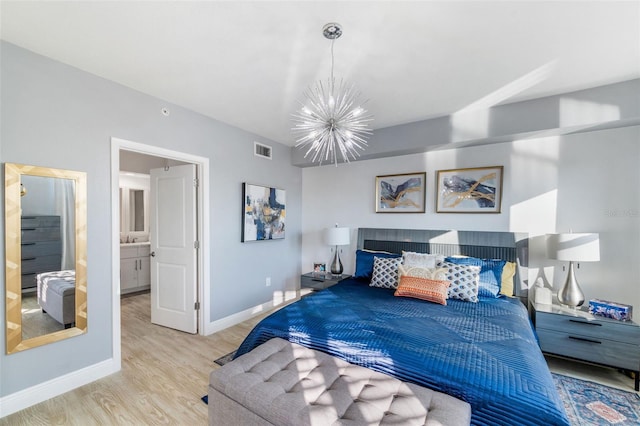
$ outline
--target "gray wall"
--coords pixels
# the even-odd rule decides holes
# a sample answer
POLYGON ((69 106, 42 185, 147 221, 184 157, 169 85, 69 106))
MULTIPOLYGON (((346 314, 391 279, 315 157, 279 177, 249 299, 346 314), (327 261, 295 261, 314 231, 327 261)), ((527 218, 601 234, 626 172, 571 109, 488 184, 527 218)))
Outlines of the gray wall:
MULTIPOLYGON (((292 289, 297 285, 301 243, 301 169, 292 166, 289 147, 273 142, 38 55, 2 41, 1 50, 1 118, 0 161, 83 171, 88 175, 88 334, 7 356, 3 348, 0 355, 1 397, 109 359, 112 353, 112 292, 110 158, 111 136, 209 158, 211 170, 210 187, 211 209, 210 227, 211 249, 211 309, 205 319, 212 321, 272 300, 274 292, 292 289), (287 238, 283 241, 241 244, 241 185, 243 180, 287 189, 287 238), (253 156, 254 140, 273 146, 274 159, 270 161, 253 156), (272 287, 265 288, 265 276, 272 276, 272 287), (162 106, 172 110, 168 117, 161 114, 162 106)), ((4 296, 0 305, 0 317, 5 318, 4 296)), ((0 332, 0 341, 5 342, 4 325, 0 332)), ((0 273, 4 283, 4 267, 0 273)))
POLYGON ((305 168, 303 174, 303 232, 302 269, 310 272, 313 262, 329 259, 329 248, 322 242, 322 230, 336 223, 354 229, 350 247, 343 246, 343 261, 347 274, 354 271, 356 242, 355 227, 524 232, 530 234, 529 255, 529 285, 545 285, 557 292, 566 276, 561 267, 567 263, 547 259, 544 234, 560 232, 596 232, 600 234, 601 261, 597 262, 582 262, 576 274, 586 298, 600 298, 634 305, 634 311, 640 310, 640 293, 637 278, 640 274, 640 191, 636 190, 640 179, 640 125, 566 135, 527 139, 512 142, 431 152, 355 162, 348 165, 305 168), (502 208, 500 214, 436 213, 436 171, 441 170, 496 165, 504 165, 502 208), (426 212, 418 214, 375 214, 375 177, 379 175, 422 172, 427 172, 426 212))
MULTIPOLYGON (((359 160, 382 158, 446 149, 451 149, 546 136, 554 136, 640 124, 640 78, 563 94, 496 106, 462 111, 446 116, 375 130, 359 160)), ((293 163, 304 168, 312 165, 309 158, 304 158, 305 150, 297 150, 293 154, 293 163)))

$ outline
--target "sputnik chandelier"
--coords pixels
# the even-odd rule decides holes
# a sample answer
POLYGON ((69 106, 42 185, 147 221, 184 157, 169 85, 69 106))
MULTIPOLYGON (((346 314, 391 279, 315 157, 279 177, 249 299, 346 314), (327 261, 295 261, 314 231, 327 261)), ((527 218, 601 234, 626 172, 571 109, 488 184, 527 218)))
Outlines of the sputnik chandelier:
POLYGON ((292 130, 296 138, 296 148, 307 149, 304 158, 311 156, 312 163, 327 161, 333 162, 337 167, 340 157, 342 162, 348 162, 357 158, 367 145, 366 139, 373 133, 368 127, 368 123, 374 119, 361 105, 359 100, 360 94, 353 86, 345 84, 342 79, 337 86, 334 77, 334 60, 333 45, 336 39, 342 35, 342 27, 336 23, 328 23, 323 28, 323 36, 331 41, 331 74, 325 85, 320 79, 314 87, 309 87, 304 93, 305 100, 301 104, 301 109, 292 115, 292 120, 295 125, 292 130))

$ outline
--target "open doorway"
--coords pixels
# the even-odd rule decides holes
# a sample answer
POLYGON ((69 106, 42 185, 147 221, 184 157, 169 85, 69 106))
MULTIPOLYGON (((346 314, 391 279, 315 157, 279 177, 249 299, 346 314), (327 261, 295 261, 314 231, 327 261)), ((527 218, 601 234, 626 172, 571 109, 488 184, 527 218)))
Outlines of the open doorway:
MULTIPOLYGON (((195 211, 195 260, 190 267, 196 278, 194 288, 190 289, 195 296, 196 303, 193 307, 196 315, 193 332, 204 334, 205 326, 205 312, 208 312, 209 298, 208 286, 204 286, 203 282, 208 282, 209 272, 208 262, 202 260, 208 258, 208 191, 206 187, 208 180, 208 159, 206 158, 113 138, 112 143, 112 178, 114 247, 113 252, 114 300, 114 351, 120 352, 121 308, 120 295, 143 290, 150 290, 153 270, 157 273, 159 267, 154 256, 154 220, 163 215, 157 213, 168 207, 158 207, 158 200, 154 200, 151 196, 153 182, 151 169, 155 171, 157 184, 157 172, 193 169, 196 178, 195 197, 193 204, 195 211), (126 270, 121 274, 121 261, 126 270)), ((121 358, 118 352, 116 359, 121 358)), ((176 187, 172 184, 164 186, 176 187)), ((157 239, 155 245, 157 251, 157 239)))

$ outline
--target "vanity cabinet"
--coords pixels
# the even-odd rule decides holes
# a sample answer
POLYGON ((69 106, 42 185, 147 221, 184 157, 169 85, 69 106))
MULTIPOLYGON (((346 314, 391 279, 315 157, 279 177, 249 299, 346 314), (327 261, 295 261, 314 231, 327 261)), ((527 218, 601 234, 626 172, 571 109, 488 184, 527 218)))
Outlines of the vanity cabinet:
POLYGON ((151 281, 150 272, 150 245, 148 244, 122 244, 120 250, 120 278, 121 294, 124 294, 149 289, 151 281))
POLYGON ((60 220, 60 216, 21 216, 21 287, 23 291, 35 291, 36 287, 36 275, 43 272, 56 271, 61 270, 62 245, 61 241, 60 220))

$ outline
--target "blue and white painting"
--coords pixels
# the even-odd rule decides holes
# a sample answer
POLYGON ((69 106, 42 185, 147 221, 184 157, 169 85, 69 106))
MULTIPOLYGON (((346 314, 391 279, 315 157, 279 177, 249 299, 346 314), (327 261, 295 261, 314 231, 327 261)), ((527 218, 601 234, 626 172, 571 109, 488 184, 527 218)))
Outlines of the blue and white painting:
POLYGON ((406 174, 378 176, 376 179, 376 192, 377 196, 376 213, 423 213, 425 210, 425 184, 426 174, 425 172, 406 174))
POLYGON ((441 213, 500 213, 503 166, 488 167, 438 171, 438 191, 436 212, 441 213))
POLYGON ((286 197, 286 190, 245 183, 243 185, 243 217, 242 242, 268 240, 285 239, 286 197))

